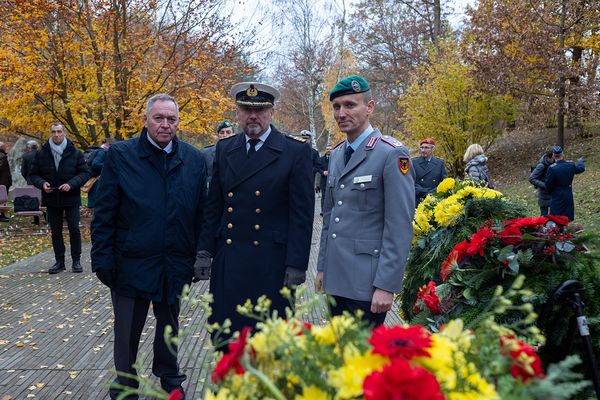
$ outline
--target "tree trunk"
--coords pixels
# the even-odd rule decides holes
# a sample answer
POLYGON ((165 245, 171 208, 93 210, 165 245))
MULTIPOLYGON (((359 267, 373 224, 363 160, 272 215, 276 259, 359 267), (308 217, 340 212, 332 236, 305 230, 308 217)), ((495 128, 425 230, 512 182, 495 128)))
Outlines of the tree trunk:
MULTIPOLYGON (((557 144, 562 147, 564 147, 564 138, 565 96, 566 91, 565 86, 565 80, 564 71, 561 71, 561 75, 558 82, 558 100, 557 123, 557 144)), ((561 57, 564 57, 565 43, 565 31, 566 9, 566 0, 562 0, 561 13, 559 29, 559 50, 561 57)))

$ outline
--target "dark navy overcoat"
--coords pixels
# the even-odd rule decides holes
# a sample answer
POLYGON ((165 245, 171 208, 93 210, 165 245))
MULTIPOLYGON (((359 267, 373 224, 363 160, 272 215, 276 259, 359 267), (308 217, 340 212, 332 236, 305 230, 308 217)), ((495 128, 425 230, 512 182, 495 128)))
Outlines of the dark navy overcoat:
POLYGON ((574 205, 572 187, 572 182, 575 175, 585 171, 585 167, 582 160, 576 164, 572 161, 558 160, 548 167, 545 180, 546 190, 551 194, 550 214, 555 215, 563 215, 568 217, 571 222, 574 218, 574 205))
POLYGON ((430 193, 435 191, 440 182, 448 176, 445 166, 445 163, 442 159, 432 156, 429 162, 421 156, 411 159, 416 176, 415 181, 415 204, 417 205, 430 193))
POLYGON ((259 296, 266 295, 273 301, 272 310, 277 309, 281 316, 288 302, 278 293, 283 286, 285 266, 306 270, 308 265, 314 214, 314 196, 310 146, 283 134, 273 128, 262 147, 251 157, 247 158, 245 134, 241 134, 218 141, 206 209, 205 220, 199 248, 207 250, 214 255, 211 272, 210 290, 214 297, 212 321, 221 323, 228 317, 232 322, 232 331, 238 330, 247 325, 252 326, 257 322, 243 317, 236 312, 236 306, 250 299, 255 303, 259 296))
POLYGON ((98 184, 95 214, 92 224, 92 270, 116 269, 117 275, 116 291, 123 296, 147 298, 157 302, 166 299, 174 305, 184 285, 191 283, 206 191, 204 159, 199 150, 174 138, 174 152, 168 156, 150 144, 144 132, 141 137, 114 144, 109 149, 98 184))

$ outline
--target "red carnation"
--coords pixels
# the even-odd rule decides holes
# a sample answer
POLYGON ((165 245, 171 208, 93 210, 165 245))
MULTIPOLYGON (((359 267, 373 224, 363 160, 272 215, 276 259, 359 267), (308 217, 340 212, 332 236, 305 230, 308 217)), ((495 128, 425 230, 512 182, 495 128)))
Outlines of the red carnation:
POLYGON ((531 346, 518 340, 513 337, 504 337, 500 339, 501 349, 501 353, 505 355, 509 355, 511 359, 511 366, 510 370, 512 376, 525 382, 535 377, 541 379, 545 377, 542 367, 541 361, 539 357, 531 346))
POLYGON ((228 344, 228 353, 224 354, 215 367, 211 375, 212 383, 219 383, 231 369, 234 369, 236 374, 243 374, 245 371, 240 362, 245 350, 247 337, 251 329, 250 327, 244 327, 236 340, 228 344))
POLYGON ((430 311, 434 314, 441 314, 441 303, 437 295, 436 290, 436 284, 434 281, 430 281, 427 285, 422 286, 417 293, 417 297, 422 300, 430 311))
POLYGON ((170 393, 167 400, 182 400, 184 397, 182 390, 180 388, 176 388, 170 393))
POLYGON ((444 261, 440 272, 440 277, 443 282, 447 281, 447 280, 453 269, 453 267, 458 265, 464 258, 467 254, 467 251, 469 244, 467 241, 463 241, 454 246, 454 247, 448 256, 444 261))
POLYGON ((549 220, 543 216, 532 217, 503 221, 504 229, 499 234, 502 243, 516 245, 520 244, 522 240, 521 235, 522 230, 537 229, 545 224, 549 220))
POLYGON ((472 257, 477 254, 484 257, 484 250, 486 245, 490 238, 494 237, 495 233, 492 229, 487 226, 484 226, 477 231, 471 236, 468 247, 466 251, 467 255, 472 257))
POLYGON ((381 371, 374 372, 368 376, 363 383, 363 392, 366 400, 443 400, 444 398, 441 392, 440 386, 433 374, 427 370, 421 367, 412 367, 407 360, 397 358, 392 360, 390 364, 386 365, 381 371))
POLYGON ((399 357, 409 360, 417 356, 430 356, 426 349, 430 348, 432 344, 430 334, 420 326, 410 326, 406 327, 400 326, 387 327, 382 325, 373 330, 368 341, 373 347, 373 353, 379 354, 393 358, 399 357))
POLYGON ((569 224, 569 220, 568 217, 560 215, 546 215, 545 217, 550 221, 554 222, 555 223, 560 226, 565 226, 569 224))

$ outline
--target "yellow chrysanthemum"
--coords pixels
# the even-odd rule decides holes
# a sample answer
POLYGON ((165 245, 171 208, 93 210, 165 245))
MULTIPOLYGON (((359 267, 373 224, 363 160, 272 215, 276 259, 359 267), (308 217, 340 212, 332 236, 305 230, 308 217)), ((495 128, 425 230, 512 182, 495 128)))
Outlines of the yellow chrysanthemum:
POLYGON ((248 341, 256 353, 257 358, 261 359, 269 357, 274 349, 283 345, 293 343, 302 348, 305 342, 304 335, 297 336, 302 330, 302 324, 295 320, 287 321, 278 318, 274 320, 269 320, 261 324, 261 330, 248 339, 248 341))
POLYGON ((447 226, 455 222, 458 216, 462 215, 463 211, 463 205, 459 201, 458 195, 453 195, 449 197, 440 201, 435 207, 434 212, 435 220, 437 224, 443 227, 447 226))
POLYGON ((452 178, 446 178, 437 186, 436 191, 439 193, 445 193, 454 188, 456 183, 454 179, 452 178))
POLYGON ((225 388, 220 388, 218 392, 215 395, 212 391, 208 390, 205 395, 205 400, 235 400, 236 398, 231 392, 229 389, 225 388))
POLYGON ((449 338, 436 334, 432 336, 432 346, 428 351, 431 357, 420 357, 413 359, 413 363, 424 367, 435 375, 437 379, 445 390, 452 390, 456 388, 457 379, 455 359, 458 355, 456 351, 456 346, 449 338))
POLYGON ((331 396, 317 387, 313 386, 303 387, 303 395, 295 395, 295 400, 327 400, 331 399, 331 396))
POLYGON ((380 370, 389 362, 389 358, 368 351, 362 355, 357 349, 352 346, 348 346, 344 351, 345 361, 344 365, 338 369, 330 372, 328 382, 331 386, 337 389, 336 399, 347 399, 354 398, 361 395, 363 391, 362 384, 365 378, 373 372, 380 370))
POLYGON ((353 318, 343 315, 334 316, 327 325, 323 327, 319 327, 313 326, 311 330, 312 335, 314 336, 319 343, 326 344, 330 345, 336 343, 341 336, 343 336, 347 329, 351 327, 355 323, 353 318))
POLYGON ((464 322, 460 319, 454 319, 445 325, 442 331, 438 335, 446 337, 453 343, 457 345, 460 350, 465 351, 469 350, 471 346, 471 343, 474 337, 473 333, 470 331, 464 331, 464 322))

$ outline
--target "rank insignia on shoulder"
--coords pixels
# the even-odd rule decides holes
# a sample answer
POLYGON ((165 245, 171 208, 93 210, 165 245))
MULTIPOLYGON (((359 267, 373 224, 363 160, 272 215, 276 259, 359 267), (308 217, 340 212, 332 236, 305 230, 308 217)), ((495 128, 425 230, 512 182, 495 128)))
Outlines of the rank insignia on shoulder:
POLYGON ((396 139, 388 135, 383 135, 382 137, 381 135, 381 140, 386 143, 395 148, 401 146, 403 144, 396 139))
POLYGON ((375 147, 377 140, 378 142, 379 137, 371 137, 367 143, 365 147, 366 150, 371 150, 375 147))
POLYGON ((410 158, 406 156, 399 156, 398 159, 398 165, 400 172, 404 175, 406 175, 410 168, 410 158))
POLYGON ((306 142, 306 139, 303 138, 298 136, 292 135, 290 135, 286 136, 297 141, 304 143, 306 142))
POLYGON ((345 143, 345 140, 343 140, 341 141, 334 146, 334 149, 338 147, 344 143, 345 143))

